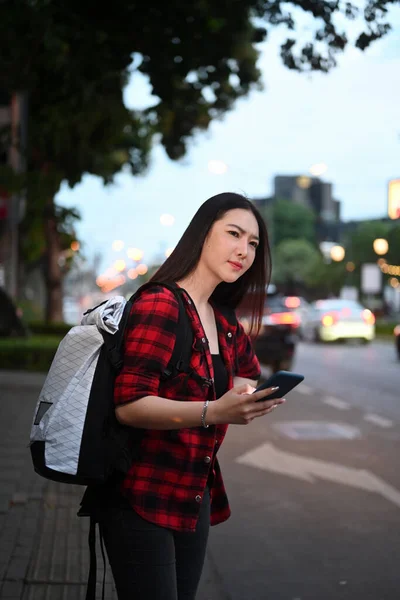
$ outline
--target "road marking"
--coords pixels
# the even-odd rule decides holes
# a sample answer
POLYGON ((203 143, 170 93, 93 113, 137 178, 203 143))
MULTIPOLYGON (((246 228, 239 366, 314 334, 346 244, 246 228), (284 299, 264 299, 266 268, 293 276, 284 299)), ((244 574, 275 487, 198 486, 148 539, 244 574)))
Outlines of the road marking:
POLYGON ((364 416, 364 420, 384 428, 389 428, 393 426, 393 422, 391 420, 384 418, 372 413, 368 413, 364 416))
POLYGON ((340 410, 349 410, 350 408, 350 404, 344 401, 334 397, 330 396, 322 398, 322 402, 340 410))
POLYGON ((296 388, 296 391, 301 394, 310 395, 314 393, 314 391, 308 386, 302 383, 296 388))
POLYGON ((284 435, 292 439, 314 440, 333 439, 355 439, 361 437, 361 433, 359 429, 343 423, 333 423, 325 421, 282 421, 274 424, 273 427, 279 431, 284 435))
POLYGON ((237 463, 296 478, 313 484, 319 479, 325 480, 379 494, 400 508, 400 491, 367 470, 353 468, 313 458, 304 457, 280 450, 268 442, 244 454, 236 459, 237 463))

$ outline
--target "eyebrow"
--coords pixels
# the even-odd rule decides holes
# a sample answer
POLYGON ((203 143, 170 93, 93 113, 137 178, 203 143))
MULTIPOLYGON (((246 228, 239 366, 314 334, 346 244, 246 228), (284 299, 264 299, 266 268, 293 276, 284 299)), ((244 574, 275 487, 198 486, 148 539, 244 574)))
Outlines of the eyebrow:
MULTIPOLYGON (((235 224, 227 224, 228 227, 235 227, 243 234, 247 234, 248 232, 241 227, 235 224)), ((251 234, 251 237, 256 240, 259 241, 259 237, 253 234, 251 234)))

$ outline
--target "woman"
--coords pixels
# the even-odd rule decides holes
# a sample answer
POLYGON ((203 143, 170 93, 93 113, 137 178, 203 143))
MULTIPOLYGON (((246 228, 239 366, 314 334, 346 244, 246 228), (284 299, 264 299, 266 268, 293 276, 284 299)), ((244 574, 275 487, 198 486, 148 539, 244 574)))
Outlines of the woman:
POLYGON ((209 526, 225 521, 231 515, 216 455, 229 424, 248 424, 255 418, 266 415, 285 400, 267 400, 272 388, 253 394, 260 371, 250 340, 240 324, 226 317, 227 310, 235 308, 249 292, 253 305, 253 322, 260 326, 266 285, 269 279, 270 261, 268 238, 263 219, 250 201, 238 194, 224 193, 210 198, 199 209, 173 252, 152 279, 156 282, 175 284, 181 289, 186 311, 192 326, 194 340, 189 372, 164 381, 161 377, 171 357, 174 346, 180 306, 174 293, 158 283, 144 290, 134 304, 126 333, 124 366, 116 381, 115 392, 116 415, 120 423, 143 430, 138 449, 138 456, 117 492, 117 499, 110 503, 102 523, 103 536, 120 600, 194 600, 204 561, 209 526))

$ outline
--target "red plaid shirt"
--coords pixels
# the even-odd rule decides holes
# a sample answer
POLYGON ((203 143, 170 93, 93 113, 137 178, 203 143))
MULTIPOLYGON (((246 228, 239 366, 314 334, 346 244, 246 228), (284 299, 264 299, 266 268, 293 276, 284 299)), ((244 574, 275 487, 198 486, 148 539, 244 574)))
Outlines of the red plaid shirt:
MULTIPOLYGON (((200 505, 207 482, 211 483, 211 526, 225 521, 231 514, 216 454, 226 434, 228 425, 216 425, 205 428, 200 426, 173 430, 146 430, 140 444, 138 455, 122 484, 122 491, 136 512, 149 521, 175 530, 194 531, 197 523, 200 505)), ((215 400, 215 386, 204 386, 199 379, 184 373, 165 381, 161 381, 161 375, 168 364, 173 351, 179 312, 178 302, 173 293, 164 287, 156 286, 144 291, 135 302, 126 331, 124 366, 116 381, 114 398, 116 406, 148 396, 158 396, 170 399, 204 403, 205 399, 215 400)), ((232 326, 214 305, 220 351, 228 374, 228 389, 232 388, 234 375, 255 380, 260 376, 259 363, 254 354, 250 340, 239 323, 232 326)), ((192 301, 184 294, 184 304, 193 326, 194 340, 190 367, 198 376, 209 379, 214 377, 212 359, 201 322, 192 301)))

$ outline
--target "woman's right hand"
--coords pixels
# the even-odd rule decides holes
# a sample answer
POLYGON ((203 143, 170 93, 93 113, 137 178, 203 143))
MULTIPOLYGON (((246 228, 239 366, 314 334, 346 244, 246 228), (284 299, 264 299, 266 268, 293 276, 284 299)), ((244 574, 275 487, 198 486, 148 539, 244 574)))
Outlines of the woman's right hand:
POLYGON ((206 422, 210 424, 248 424, 254 419, 265 415, 271 412, 276 406, 285 402, 283 398, 268 400, 268 396, 279 388, 272 387, 255 393, 255 388, 248 384, 243 384, 233 388, 227 392, 217 400, 210 402, 207 412, 206 422))

